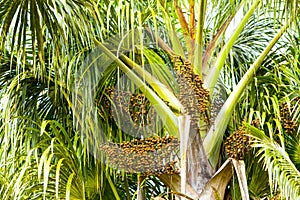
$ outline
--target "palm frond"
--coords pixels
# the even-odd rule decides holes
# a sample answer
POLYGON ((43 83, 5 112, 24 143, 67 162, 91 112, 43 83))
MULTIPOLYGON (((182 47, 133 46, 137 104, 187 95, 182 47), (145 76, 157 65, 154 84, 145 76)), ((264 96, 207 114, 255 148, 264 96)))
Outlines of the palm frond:
POLYGON ((251 126, 247 125, 248 132, 254 137, 253 146, 259 148, 258 155, 264 163, 265 167, 269 174, 270 182, 276 191, 277 187, 284 196, 288 199, 298 199, 300 196, 299 190, 300 188, 299 180, 300 176, 300 173, 296 167, 283 147, 276 142, 265 135, 264 132, 251 126))

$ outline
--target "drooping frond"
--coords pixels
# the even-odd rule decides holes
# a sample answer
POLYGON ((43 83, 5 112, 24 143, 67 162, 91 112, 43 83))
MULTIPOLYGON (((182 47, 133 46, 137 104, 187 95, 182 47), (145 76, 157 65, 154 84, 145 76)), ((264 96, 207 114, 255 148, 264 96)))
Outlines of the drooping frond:
POLYGON ((258 155, 264 163, 264 165, 269 174, 270 182, 276 191, 277 187, 285 198, 291 200, 300 198, 300 171, 296 167, 289 156, 285 150, 285 148, 264 134, 264 132, 260 130, 249 125, 246 125, 248 132, 254 137, 253 146, 259 148, 258 155))

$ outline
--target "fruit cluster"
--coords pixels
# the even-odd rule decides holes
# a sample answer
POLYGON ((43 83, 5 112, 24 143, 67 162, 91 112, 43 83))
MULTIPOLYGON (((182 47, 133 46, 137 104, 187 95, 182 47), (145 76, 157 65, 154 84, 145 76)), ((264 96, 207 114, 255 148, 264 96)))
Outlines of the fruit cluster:
POLYGON ((118 91, 111 88, 106 88, 105 92, 105 96, 102 97, 100 103, 101 107, 106 111, 103 111, 109 114, 110 119, 115 120, 121 119, 117 123, 124 127, 130 127, 132 133, 136 133, 136 136, 139 137, 139 133, 143 128, 143 127, 147 126, 148 130, 155 130, 155 124, 152 123, 153 117, 154 116, 153 109, 150 109, 150 101, 146 98, 144 94, 138 93, 132 93, 128 91, 118 91))
POLYGON ((297 103, 300 99, 299 97, 296 97, 295 99, 291 101, 291 104, 283 103, 280 104, 280 116, 282 124, 283 129, 286 133, 291 134, 295 133, 297 128, 297 122, 294 118, 295 111, 296 112, 297 112, 294 105, 296 101, 297 103))
POLYGON ((194 73, 192 65, 189 61, 183 61, 180 56, 174 56, 172 59, 176 73, 180 91, 178 96, 180 101, 185 108, 185 113, 191 116, 191 128, 199 128, 199 120, 202 119, 208 123, 208 119, 205 114, 208 109, 209 103, 209 91, 203 87, 203 82, 201 78, 198 74, 194 73))
POLYGON ((240 127, 237 131, 233 132, 226 140, 225 144, 225 149, 229 157, 239 160, 243 160, 245 155, 250 149, 250 139, 243 127, 240 127))
POLYGON ((261 124, 259 119, 254 119, 253 121, 252 119, 251 125, 259 129, 260 127, 261 129, 261 124))
POLYGON ((145 176, 153 175, 170 174, 175 174, 179 173, 177 168, 175 159, 176 159, 179 149, 178 150, 179 143, 178 139, 172 136, 165 136, 163 137, 152 137, 144 139, 137 139, 130 141, 125 141, 119 144, 115 143, 108 143, 102 146, 101 150, 105 152, 106 158, 108 163, 116 168, 124 170, 131 173, 140 173, 145 176))
POLYGON ((213 100, 211 104, 210 115, 210 124, 211 126, 214 122, 220 110, 224 104, 224 100, 221 97, 217 96, 213 99, 213 100))

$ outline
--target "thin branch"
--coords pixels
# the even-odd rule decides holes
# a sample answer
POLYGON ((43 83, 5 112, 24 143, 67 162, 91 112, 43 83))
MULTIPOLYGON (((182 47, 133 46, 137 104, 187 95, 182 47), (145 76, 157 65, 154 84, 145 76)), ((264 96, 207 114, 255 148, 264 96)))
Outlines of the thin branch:
POLYGON ((195 11, 194 7, 195 3, 194 0, 190 0, 190 4, 189 2, 190 8, 190 17, 189 21, 190 25, 190 30, 189 30, 192 40, 196 39, 195 38, 195 11))

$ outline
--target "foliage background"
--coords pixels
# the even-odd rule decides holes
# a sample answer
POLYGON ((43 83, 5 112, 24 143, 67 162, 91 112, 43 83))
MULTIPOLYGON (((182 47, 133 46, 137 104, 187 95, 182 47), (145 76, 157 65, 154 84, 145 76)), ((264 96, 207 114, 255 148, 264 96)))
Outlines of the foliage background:
MULTIPOLYGON (((164 112, 158 113, 159 117, 169 117, 171 123, 167 123, 157 135, 173 134, 171 130, 176 130, 177 126, 173 119, 179 115, 180 103, 177 98, 172 98, 176 92, 176 84, 174 78, 174 67, 169 54, 179 55, 193 63, 194 72, 201 76, 211 95, 211 107, 216 110, 207 113, 218 128, 202 131, 202 139, 196 140, 198 145, 202 144, 207 154, 194 156, 192 162, 199 162, 198 157, 207 156, 215 173, 228 157, 224 149, 225 140, 244 123, 248 131, 253 137, 253 148, 244 159, 250 199, 271 199, 279 196, 286 199, 297 199, 299 195, 299 111, 299 80, 300 76, 299 63, 299 1, 205 1, 142 1, 124 0, 108 1, 56 0, 50 1, 26 0, 0 0, 0 95, 1 99, 0 130, 0 182, 2 199, 131 199, 140 198, 138 194, 138 175, 114 169, 94 157, 88 144, 95 135, 83 139, 81 134, 85 131, 94 134, 91 124, 85 127, 83 119, 76 111, 72 96, 78 72, 84 61, 96 47, 103 51, 115 49, 106 47, 108 40, 112 46, 117 45, 110 39, 117 35, 123 36, 132 30, 149 29, 152 48, 143 48, 142 32, 130 35, 136 43, 136 52, 125 54, 123 58, 118 58, 101 76, 102 81, 95 92, 98 96, 85 103, 92 103, 105 95, 105 88, 119 83, 122 74, 134 74, 130 79, 134 83, 141 81, 147 84, 149 92, 141 91, 147 98, 157 102, 164 112), (271 41, 290 19, 293 22, 278 41, 271 41), (150 76, 164 85, 159 86, 152 84, 143 75, 148 71, 150 76), (244 76, 253 66, 257 66, 253 76, 244 76), (244 88, 238 84, 244 81, 244 88), (219 100, 219 106, 212 103, 219 100), (140 67, 133 67, 137 63, 140 67), (227 26, 233 21, 233 25, 227 26)), ((162 177, 150 176, 145 181, 143 188, 143 199, 160 196, 169 199, 175 198, 170 191, 180 182, 175 178, 171 181, 163 181, 162 177)), ((114 122, 109 119, 110 112, 98 105, 99 122, 107 140, 117 143, 132 139, 114 122)), ((241 199, 237 173, 234 173, 223 198, 241 199)), ((214 127, 204 123, 202 127, 214 127)), ((201 177, 209 172, 203 170, 201 177)), ((135 89, 130 82, 128 88, 135 89)))

